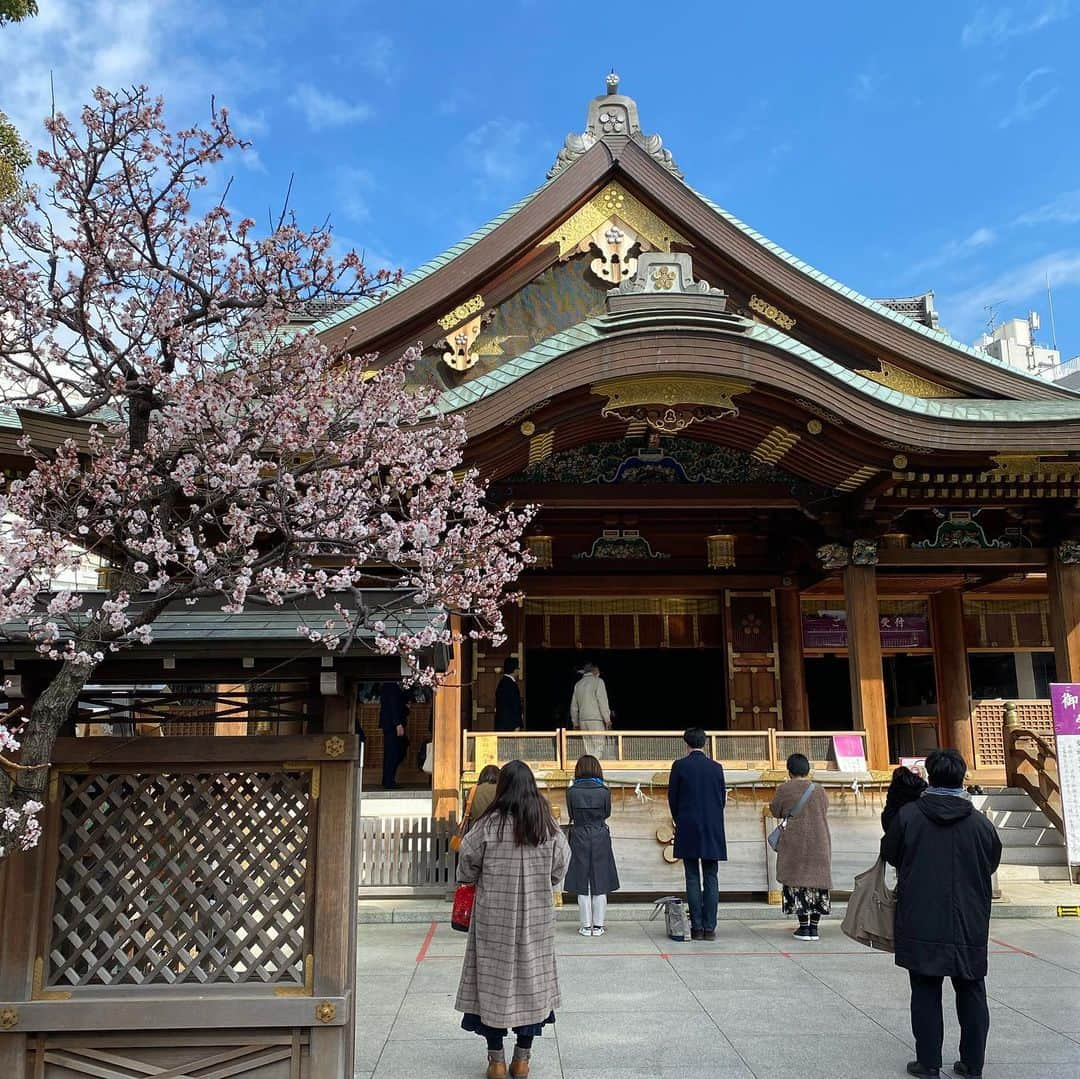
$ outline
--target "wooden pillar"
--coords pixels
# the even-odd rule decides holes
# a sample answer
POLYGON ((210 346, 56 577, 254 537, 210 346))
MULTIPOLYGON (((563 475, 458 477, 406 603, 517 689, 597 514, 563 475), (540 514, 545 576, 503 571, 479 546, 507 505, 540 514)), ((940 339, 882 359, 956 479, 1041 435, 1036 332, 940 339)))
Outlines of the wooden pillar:
POLYGON ((889 764, 888 736, 883 685, 879 619, 874 565, 848 565, 843 571, 843 579, 848 631, 848 652, 854 726, 867 732, 868 764, 871 769, 886 769, 889 764))
MULTIPOLYGON (((358 892, 357 819, 358 760, 345 758, 336 761, 324 760, 319 765, 319 782, 312 946, 314 997, 342 997, 355 1002, 356 954, 355 922, 358 892)), ((354 1025, 352 1016, 333 1016, 339 1025, 312 1027, 310 1034, 310 1072, 312 1079, 350 1074, 354 1066, 354 1025)), ((329 738, 354 732, 355 693, 326 697, 322 729, 329 738)))
POLYGON ((777 590, 777 605, 779 648, 779 659, 782 706, 782 728, 786 730, 809 730, 809 720, 805 684, 805 664, 803 646, 800 594, 797 589, 786 588, 777 590))
POLYGON ((945 589, 931 596, 932 633, 938 704, 939 731, 945 745, 959 751, 971 770, 975 769, 975 748, 971 714, 971 695, 963 611, 963 595, 959 589, 945 589))
MULTIPOLYGON (((463 658, 464 642, 456 643, 448 669, 434 695, 434 763, 432 801, 434 819, 447 819, 458 816, 462 763, 462 728, 464 667, 463 658)), ((451 628, 456 634, 461 632, 461 617, 451 614, 451 628)))
POLYGON ((1061 561, 1059 551, 1055 551, 1048 568, 1049 610, 1050 633, 1055 653, 1056 682, 1080 682, 1080 564, 1065 563, 1061 561))

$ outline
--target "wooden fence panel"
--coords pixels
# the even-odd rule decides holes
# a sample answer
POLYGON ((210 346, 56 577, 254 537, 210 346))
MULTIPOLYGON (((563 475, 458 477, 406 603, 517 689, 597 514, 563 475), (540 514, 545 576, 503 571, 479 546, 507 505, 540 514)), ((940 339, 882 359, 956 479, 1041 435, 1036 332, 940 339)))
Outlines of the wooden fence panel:
POLYGON ((426 817, 361 817, 359 828, 359 885, 362 892, 387 894, 416 893, 443 894, 454 887, 456 868, 456 856, 450 848, 450 840, 457 830, 457 821, 440 820, 426 817))

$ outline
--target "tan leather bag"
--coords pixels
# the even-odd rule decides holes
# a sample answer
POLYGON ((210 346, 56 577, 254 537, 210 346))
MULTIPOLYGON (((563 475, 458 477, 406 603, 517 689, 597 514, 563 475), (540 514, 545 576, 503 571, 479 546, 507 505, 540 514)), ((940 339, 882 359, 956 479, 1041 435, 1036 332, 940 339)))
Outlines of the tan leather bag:
POLYGON ((895 952, 895 919, 896 899, 895 892, 887 887, 885 880, 885 861, 880 857, 871 868, 856 876, 854 886, 841 927, 844 934, 857 942, 872 948, 889 952, 895 952))
POLYGON ((450 850, 456 853, 459 849, 463 838, 469 826, 472 806, 478 783, 470 791, 467 797, 462 818, 457 831, 450 839, 449 844, 450 850))

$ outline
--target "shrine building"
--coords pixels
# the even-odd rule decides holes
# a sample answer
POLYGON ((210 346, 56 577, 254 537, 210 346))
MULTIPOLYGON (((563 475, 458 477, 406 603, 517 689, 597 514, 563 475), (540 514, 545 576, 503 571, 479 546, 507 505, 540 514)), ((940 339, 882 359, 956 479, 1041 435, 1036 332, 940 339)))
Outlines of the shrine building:
POLYGON ((540 507, 527 541, 535 560, 520 584, 524 600, 507 613, 511 639, 501 648, 465 643, 434 703, 436 813, 457 808, 461 776, 476 772, 475 740, 492 727, 496 686, 507 655, 519 659, 526 731, 500 737, 495 754, 563 768, 581 747, 567 731, 571 691, 583 660, 600 666, 616 718, 604 752, 613 767, 667 763, 680 752, 677 733, 693 723, 716 733, 714 754, 742 765, 776 763, 792 748, 824 761, 832 750, 818 732, 861 731, 871 770, 943 745, 959 748, 977 775, 1002 776, 1002 699, 1020 700, 1028 726, 1049 730, 1048 683, 1080 678, 1080 397, 967 346, 940 328, 931 295, 872 300, 799 259, 693 188, 660 137, 642 131, 637 105, 610 75, 606 93, 590 102, 584 132, 568 136, 544 183, 501 215, 408 276, 381 301, 363 300, 313 324, 327 342, 391 357, 422 341, 415 379, 438 389, 440 409, 465 416, 468 465, 479 469, 499 503, 540 507))

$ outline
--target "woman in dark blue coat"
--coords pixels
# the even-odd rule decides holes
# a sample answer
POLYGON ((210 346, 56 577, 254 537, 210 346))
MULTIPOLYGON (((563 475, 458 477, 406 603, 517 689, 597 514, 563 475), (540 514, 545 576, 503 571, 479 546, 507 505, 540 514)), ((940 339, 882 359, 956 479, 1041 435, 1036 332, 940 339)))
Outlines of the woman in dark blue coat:
POLYGON ((724 812, 726 789, 723 767, 705 754, 706 732, 699 728, 690 728, 683 736, 690 751, 672 766, 668 786, 668 800, 675 830, 674 855, 684 862, 688 905, 690 909, 692 938, 696 940, 713 940, 715 935, 719 894, 718 883, 718 862, 727 860, 724 812))
POLYGON ((611 793, 604 783, 600 762, 593 755, 583 755, 576 763, 575 780, 567 792, 567 806, 570 819, 569 839, 571 858, 563 889, 577 894, 580 920, 579 933, 584 936, 603 936, 608 893, 619 890, 619 881, 613 853, 610 832, 606 822, 611 813, 611 793))

